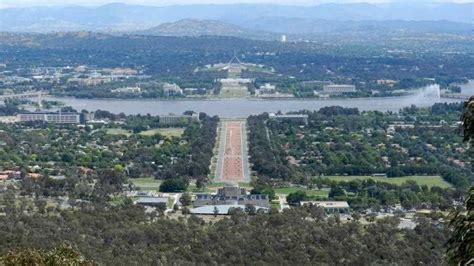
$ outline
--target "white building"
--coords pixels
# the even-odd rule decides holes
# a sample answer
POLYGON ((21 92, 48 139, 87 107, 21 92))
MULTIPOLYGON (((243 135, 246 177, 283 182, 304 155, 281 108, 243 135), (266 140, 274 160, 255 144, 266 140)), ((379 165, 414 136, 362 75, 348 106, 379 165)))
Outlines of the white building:
POLYGON ((356 92, 356 87, 353 85, 326 85, 324 86, 323 87, 323 92, 327 94, 336 94, 351 93, 356 92))
POLYGON ((165 83, 163 86, 163 92, 165 96, 174 96, 181 95, 183 94, 183 90, 176 84, 165 83))
POLYGON ((175 125, 181 125, 190 123, 194 121, 199 122, 199 114, 195 113, 191 114, 193 115, 176 115, 172 114, 166 115, 160 115, 159 118, 159 124, 162 125, 170 126, 175 125))
POLYGON ((22 113, 17 115, 17 122, 28 122, 39 121, 51 123, 66 124, 77 124, 81 123, 81 114, 77 113, 63 113, 59 112, 55 113, 47 112, 36 112, 32 113, 22 113))
POLYGON ((139 87, 122 87, 124 88, 119 88, 111 90, 112 93, 137 93, 141 92, 141 88, 139 87))
POLYGON ((259 87, 259 93, 272 93, 276 91, 276 86, 274 85, 268 84, 270 83, 265 83, 265 84, 259 87))

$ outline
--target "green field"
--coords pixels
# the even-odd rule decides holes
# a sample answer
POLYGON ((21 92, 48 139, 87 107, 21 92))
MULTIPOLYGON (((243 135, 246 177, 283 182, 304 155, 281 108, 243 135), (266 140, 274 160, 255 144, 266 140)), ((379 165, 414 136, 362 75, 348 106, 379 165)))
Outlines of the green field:
POLYGON ((109 130, 108 128, 106 133, 110 135, 124 135, 128 137, 129 136, 132 134, 131 131, 119 128, 110 128, 109 130))
POLYGON ((246 88, 245 87, 241 89, 224 89, 226 88, 221 89, 219 96, 219 97, 226 98, 243 98, 247 96, 248 94, 248 92, 246 88))
POLYGON ((286 187, 284 188, 276 188, 275 191, 276 194, 280 194, 287 195, 291 193, 293 193, 297 191, 304 191, 309 196, 328 197, 329 190, 320 190, 303 188, 295 187, 286 187))
POLYGON ((158 190, 161 183, 161 181, 153 178, 152 177, 148 177, 146 178, 130 178, 129 181, 142 190, 158 190))
POLYGON ((406 181, 411 180, 415 181, 419 185, 427 185, 428 187, 437 186, 444 188, 452 187, 450 186, 452 185, 445 181, 439 176, 420 176, 398 177, 393 178, 383 177, 361 176, 328 176, 324 177, 334 181, 350 181, 356 179, 365 180, 369 179, 373 179, 374 181, 378 181, 385 182, 393 184, 400 185, 406 181))
POLYGON ((152 136, 158 134, 159 134, 168 138, 176 137, 180 137, 183 135, 184 131, 184 129, 182 128, 159 128, 155 129, 152 129, 145 131, 140 132, 140 135, 147 136, 152 136))

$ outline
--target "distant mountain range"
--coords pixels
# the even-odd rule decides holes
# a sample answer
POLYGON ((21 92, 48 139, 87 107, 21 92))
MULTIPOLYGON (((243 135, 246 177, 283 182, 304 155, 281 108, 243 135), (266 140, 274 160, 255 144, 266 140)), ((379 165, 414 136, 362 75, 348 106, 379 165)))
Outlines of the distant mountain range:
POLYGON ((265 32, 282 33, 317 33, 338 30, 346 30, 395 29, 414 30, 471 31, 474 24, 474 3, 397 3, 375 4, 360 3, 350 4, 324 4, 313 6, 295 6, 256 4, 213 5, 188 5, 159 7, 119 4, 110 4, 97 7, 83 7, 79 6, 59 7, 8 8, 0 9, 0 31, 39 32, 66 31, 109 31, 138 32, 146 34, 181 35, 213 35, 250 36, 267 38, 273 35, 265 32))

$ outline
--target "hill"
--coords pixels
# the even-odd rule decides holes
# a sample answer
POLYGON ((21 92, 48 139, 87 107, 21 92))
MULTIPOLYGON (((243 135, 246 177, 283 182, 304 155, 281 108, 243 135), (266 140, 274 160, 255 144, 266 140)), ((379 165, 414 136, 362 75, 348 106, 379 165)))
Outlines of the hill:
POLYGON ((163 36, 227 36, 254 39, 275 39, 277 38, 276 34, 262 31, 256 31, 240 27, 236 25, 215 20, 188 19, 184 19, 175 22, 159 24, 161 25, 154 27, 147 30, 135 32, 138 34, 146 35, 163 36))

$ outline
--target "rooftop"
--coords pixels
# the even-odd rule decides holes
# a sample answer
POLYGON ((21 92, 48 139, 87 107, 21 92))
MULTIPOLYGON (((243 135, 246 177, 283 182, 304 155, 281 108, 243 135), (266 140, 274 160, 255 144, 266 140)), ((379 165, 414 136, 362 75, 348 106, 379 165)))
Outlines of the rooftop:
POLYGON ((168 202, 168 198, 164 197, 141 197, 136 200, 137 205, 138 204, 154 204, 163 203, 167 204, 168 202))
MULTIPOLYGON (((222 215, 226 215, 228 214, 230 209, 235 208, 239 208, 243 210, 245 209, 245 205, 242 205, 235 204, 231 205, 210 205, 194 208, 189 211, 193 214, 211 215, 215 214, 214 211, 216 207, 218 211, 217 215, 218 214, 222 215)), ((261 209, 265 211, 269 210, 267 209, 269 208, 254 206, 257 211, 261 209)))
POLYGON ((349 204, 345 201, 302 201, 301 200, 300 205, 308 205, 310 204, 324 208, 349 208, 349 204))

